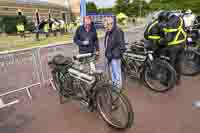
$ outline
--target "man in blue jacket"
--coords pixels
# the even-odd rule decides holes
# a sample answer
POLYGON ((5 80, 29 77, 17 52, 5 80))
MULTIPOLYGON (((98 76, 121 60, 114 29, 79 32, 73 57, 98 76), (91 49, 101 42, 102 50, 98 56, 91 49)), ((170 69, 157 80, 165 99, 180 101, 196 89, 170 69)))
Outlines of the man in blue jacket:
POLYGON ((95 54, 99 55, 99 43, 97 34, 96 30, 94 26, 92 26, 92 20, 90 16, 85 16, 84 19, 84 24, 77 28, 74 38, 74 43, 78 45, 79 49, 79 53, 81 54, 92 53, 97 53, 95 54))

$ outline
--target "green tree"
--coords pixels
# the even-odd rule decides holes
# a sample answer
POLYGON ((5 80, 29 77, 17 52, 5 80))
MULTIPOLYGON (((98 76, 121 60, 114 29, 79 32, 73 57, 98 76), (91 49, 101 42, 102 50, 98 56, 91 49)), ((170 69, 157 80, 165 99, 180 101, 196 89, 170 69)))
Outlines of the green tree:
POLYGON ((181 0, 150 0, 152 1, 148 4, 144 1, 146 0, 132 0, 134 1, 126 0, 117 0, 114 7, 113 8, 114 13, 117 14, 121 12, 126 14, 126 15, 130 17, 135 16, 144 16, 151 12, 158 10, 179 10, 190 9, 194 12, 196 13, 200 13, 200 0, 189 0, 185 1, 181 0))
POLYGON ((113 11, 114 13, 113 8, 99 8, 98 11, 100 13, 113 13, 113 11))
POLYGON ((149 12, 150 8, 148 4, 144 1, 140 0, 134 0, 133 2, 129 4, 129 11, 127 15, 130 16, 144 16, 149 12))
POLYGON ((192 11, 197 13, 200 12, 200 1, 198 0, 191 0, 187 1, 179 0, 152 0, 150 4, 151 11, 156 10, 171 10, 182 9, 180 10, 187 9, 191 9, 192 11))
POLYGON ((122 0, 117 0, 114 7, 114 13, 117 14, 122 13, 120 12, 127 14, 129 12, 128 9, 128 3, 126 1, 122 0))
POLYGON ((132 2, 127 0, 126 1, 122 0, 117 0, 115 4, 114 9, 115 14, 121 13, 121 12, 126 14, 126 15, 130 17, 135 16, 141 16, 139 15, 143 16, 147 13, 149 12, 150 8, 149 6, 145 1, 141 0, 133 0, 132 2))
POLYGON ((97 13, 98 11, 96 4, 93 2, 88 2, 86 5, 87 13, 93 13, 93 12, 97 13))

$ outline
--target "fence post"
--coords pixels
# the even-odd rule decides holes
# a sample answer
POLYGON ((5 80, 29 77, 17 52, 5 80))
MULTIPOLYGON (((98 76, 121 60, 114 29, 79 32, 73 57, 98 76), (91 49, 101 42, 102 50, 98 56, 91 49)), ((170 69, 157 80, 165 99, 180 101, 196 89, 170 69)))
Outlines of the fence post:
POLYGON ((33 50, 33 59, 34 71, 35 71, 37 75, 37 79, 39 80, 40 84, 40 89, 42 86, 41 82, 42 83, 43 82, 41 76, 40 77, 41 69, 39 62, 39 58, 38 51, 40 51, 36 48, 34 49, 33 50))

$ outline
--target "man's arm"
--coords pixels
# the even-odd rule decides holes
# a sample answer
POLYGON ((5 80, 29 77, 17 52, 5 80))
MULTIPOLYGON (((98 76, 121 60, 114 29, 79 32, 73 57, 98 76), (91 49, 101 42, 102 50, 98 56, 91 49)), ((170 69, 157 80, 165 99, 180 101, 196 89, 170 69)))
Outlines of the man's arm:
POLYGON ((73 39, 75 44, 80 45, 78 46, 83 45, 82 41, 80 39, 80 27, 78 27, 76 31, 73 39))

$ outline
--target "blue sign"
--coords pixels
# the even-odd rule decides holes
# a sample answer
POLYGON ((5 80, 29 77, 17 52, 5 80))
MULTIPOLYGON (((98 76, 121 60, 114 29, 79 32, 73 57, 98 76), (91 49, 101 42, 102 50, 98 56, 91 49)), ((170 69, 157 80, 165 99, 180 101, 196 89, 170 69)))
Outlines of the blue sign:
POLYGON ((83 17, 86 16, 86 0, 80 0, 80 12, 81 24, 83 24, 83 17))

